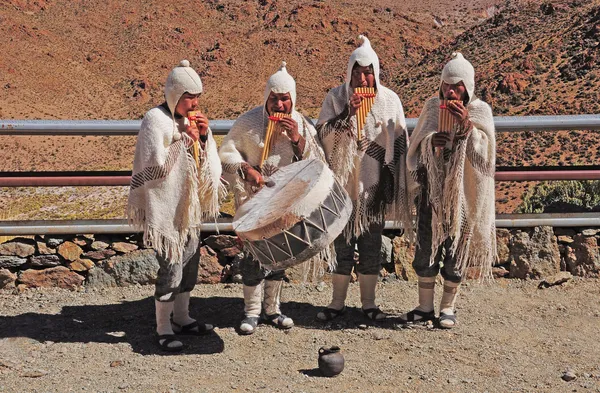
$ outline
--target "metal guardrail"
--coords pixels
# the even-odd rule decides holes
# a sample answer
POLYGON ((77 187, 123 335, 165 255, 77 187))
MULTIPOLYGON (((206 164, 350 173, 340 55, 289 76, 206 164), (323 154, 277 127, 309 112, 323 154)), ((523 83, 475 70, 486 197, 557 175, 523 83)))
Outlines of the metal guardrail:
MULTIPOLYGON (((75 234, 122 234, 139 232, 127 223, 126 219, 99 219, 97 220, 43 220, 21 221, 0 221, 0 236, 58 235, 75 234)), ((600 213, 569 213, 547 214, 499 214, 496 218, 496 228, 518 228, 542 226, 581 227, 600 227, 600 213), (559 219, 560 225, 555 225, 559 219)), ((221 219, 215 223, 202 223, 201 232, 233 232, 232 219, 221 219)), ((386 221, 385 229, 389 230, 398 229, 392 221, 386 221)))
MULTIPOLYGON (((140 129, 141 120, 9 120, 0 120, 0 135, 66 135, 77 136, 108 135, 113 136, 136 135, 140 129)), ((585 115, 537 116, 500 116, 494 117, 496 132, 535 131, 578 130, 600 130, 600 114, 585 115)), ((218 120, 210 120, 210 127, 215 135, 225 135, 233 124, 233 120, 216 119, 218 120)), ((406 121, 409 132, 413 130, 417 122, 418 118, 408 118, 406 121)))
MULTIPOLYGON (((94 120, 76 121, 54 120, 0 120, 0 135, 27 136, 37 135, 68 136, 118 136, 137 135, 141 120, 94 120)), ((136 231, 123 220, 73 220, 71 221, 0 221, 0 235, 9 236, 43 234, 101 233, 131 233, 136 231)), ((577 130, 600 130, 600 113, 591 115, 494 117, 496 132, 577 130)), ((529 227, 545 225, 571 227, 600 227, 600 213, 570 213, 566 214, 500 214, 496 216, 496 227, 529 227)), ((0 187, 28 185, 32 186, 95 185, 128 185, 130 173, 122 172, 103 176, 73 176, 62 176, 56 173, 52 176, 30 176, 23 178, 14 173, 0 177, 0 187)), ((582 170, 576 167, 548 170, 509 170, 505 168, 496 174, 496 181, 547 180, 569 180, 600 179, 599 167, 593 166, 582 170)), ((201 230, 209 232, 221 231, 228 232, 233 230, 231 220, 224 219, 218 222, 202 224, 201 230)), ((225 135, 233 125, 233 120, 211 120, 210 125, 215 135, 225 135)), ((418 119, 407 119, 407 126, 410 132, 415 128, 418 119)), ((391 222, 386 222, 386 229, 395 229, 391 222)))

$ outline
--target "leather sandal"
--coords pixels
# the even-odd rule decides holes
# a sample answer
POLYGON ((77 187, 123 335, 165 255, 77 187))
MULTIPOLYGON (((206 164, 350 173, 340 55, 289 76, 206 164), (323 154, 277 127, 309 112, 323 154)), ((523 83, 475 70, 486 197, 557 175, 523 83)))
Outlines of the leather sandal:
POLYGON ((332 320, 346 313, 346 307, 345 305, 342 309, 338 310, 331 308, 325 308, 318 312, 316 316, 316 320, 323 322, 327 322, 332 320))
POLYGON ((413 324, 423 324, 427 322, 427 321, 431 321, 435 320, 435 314, 434 310, 427 312, 422 311, 418 309, 414 309, 406 313, 406 317, 399 317, 399 322, 404 325, 413 324))
POLYGON ((155 340, 160 349, 169 352, 179 352, 184 349, 185 345, 179 341, 175 335, 171 334, 165 334, 163 335, 156 335, 155 340), (179 342, 182 345, 176 346, 169 346, 169 343, 179 342))
POLYGON ((289 319, 291 320, 292 319, 283 314, 279 314, 267 315, 265 314, 263 317, 263 321, 267 324, 274 326, 280 329, 289 329, 293 327, 294 326, 293 322, 293 320, 291 325, 285 325, 284 322, 285 319, 289 319))
POLYGON ((442 313, 441 311, 439 318, 439 324, 440 328, 446 329, 450 329, 456 326, 457 324, 457 319, 455 314, 450 314, 442 313))
POLYGON ((362 311, 367 318, 373 321, 381 321, 387 318, 387 314, 382 311, 379 307, 373 307, 375 308, 366 309, 362 309, 362 311))
POLYGON ((183 326, 171 321, 172 326, 175 333, 179 335, 185 335, 200 336, 210 334, 214 329, 213 325, 209 324, 200 324, 197 320, 191 323, 183 326))
POLYGON ((249 335, 254 333, 255 332, 259 322, 260 318, 255 316, 247 316, 241 321, 239 329, 239 333, 243 335, 249 335), (245 328, 244 325, 248 325, 245 328))

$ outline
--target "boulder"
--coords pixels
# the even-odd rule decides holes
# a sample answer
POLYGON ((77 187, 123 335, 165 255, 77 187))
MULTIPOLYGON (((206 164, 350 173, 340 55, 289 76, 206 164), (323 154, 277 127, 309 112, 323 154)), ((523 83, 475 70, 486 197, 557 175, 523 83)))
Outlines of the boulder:
POLYGON ((589 277, 598 277, 600 273, 600 250, 598 246, 598 240, 594 237, 586 236, 582 234, 574 235, 573 242, 564 248, 563 256, 566 270, 576 276, 589 277))
POLYGON ((103 262, 103 268, 109 275, 113 277, 118 286, 128 286, 134 284, 153 284, 155 283, 159 266, 156 256, 156 251, 149 249, 147 250, 139 250, 131 252, 127 254, 115 256, 103 262))
POLYGON ((63 266, 56 267, 40 270, 29 269, 22 272, 19 276, 17 282, 28 288, 47 287, 56 287, 73 290, 80 286, 84 282, 84 277, 74 272, 63 266))
POLYGON ((510 277, 523 279, 528 278, 532 278, 536 279, 554 275, 560 271, 560 255, 556 238, 553 231, 552 227, 547 226, 543 226, 527 230, 519 230, 514 232, 510 244, 510 277))
POLYGON ((107 273, 102 269, 98 268, 93 268, 88 272, 86 282, 86 287, 91 288, 95 288, 116 287, 117 285, 115 279, 107 273))
POLYGON ((414 243, 410 242, 404 237, 395 237, 392 242, 393 252, 393 257, 395 268, 395 272, 397 277, 407 281, 418 281, 418 277, 412 266, 412 262, 414 258, 415 251, 415 247, 414 243))
POLYGON ((7 269, 0 269, 0 289, 11 289, 15 287, 15 283, 17 278, 17 275, 11 272, 7 269))
POLYGON ((510 231, 506 229, 500 229, 500 228, 496 230, 497 248, 498 262, 497 260, 496 266, 503 265, 509 263, 510 259, 510 251, 509 247, 511 236, 510 231))
POLYGON ((109 246, 109 244, 105 242, 97 240, 93 242, 92 242, 90 246, 91 249, 95 251, 98 251, 107 249, 109 246))
POLYGON ((207 246, 202 246, 200 249, 200 261, 199 265, 197 283, 200 284, 213 284, 221 282, 221 277, 223 269, 223 266, 221 266, 215 252, 211 248, 207 246))

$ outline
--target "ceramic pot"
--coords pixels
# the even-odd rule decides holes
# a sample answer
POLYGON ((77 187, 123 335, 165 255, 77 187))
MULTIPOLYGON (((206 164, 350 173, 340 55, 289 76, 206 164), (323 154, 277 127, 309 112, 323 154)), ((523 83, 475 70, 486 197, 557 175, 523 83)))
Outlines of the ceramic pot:
POLYGON ((331 377, 335 376, 339 374, 343 371, 344 367, 344 358, 340 351, 340 348, 336 346, 333 346, 329 348, 321 347, 319 350, 319 356, 318 363, 319 369, 323 375, 327 377, 331 377))

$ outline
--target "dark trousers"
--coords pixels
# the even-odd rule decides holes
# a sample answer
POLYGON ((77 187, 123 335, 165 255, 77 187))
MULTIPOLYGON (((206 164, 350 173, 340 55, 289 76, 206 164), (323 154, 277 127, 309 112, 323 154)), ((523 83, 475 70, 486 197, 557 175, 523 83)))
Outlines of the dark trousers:
POLYGON ((382 241, 383 222, 379 222, 370 224, 369 231, 364 233, 357 238, 353 237, 348 243, 343 235, 338 236, 334 242, 334 246, 336 252, 337 266, 334 272, 335 274, 350 275, 353 269, 358 273, 366 275, 378 275, 381 269, 382 261, 381 251, 382 241), (354 259, 354 252, 356 245, 358 247, 359 259, 358 263, 354 259))
POLYGON ((429 204, 426 186, 424 186, 419 207, 417 237, 419 247, 417 247, 412 265, 417 275, 421 277, 434 277, 441 272, 442 277, 446 280, 457 283, 461 282, 461 274, 456 268, 456 257, 450 253, 450 248, 452 243, 452 239, 448 238, 439 246, 434 259, 434 263, 430 264, 432 249, 432 232, 431 228, 432 212, 431 205, 429 204))
POLYGON ((185 247, 183 254, 182 263, 172 263, 163 255, 157 252, 157 259, 159 264, 159 268, 155 285, 155 292, 154 296, 156 300, 166 302, 175 300, 176 294, 192 291, 197 283, 200 255, 199 241, 189 239, 185 247))

